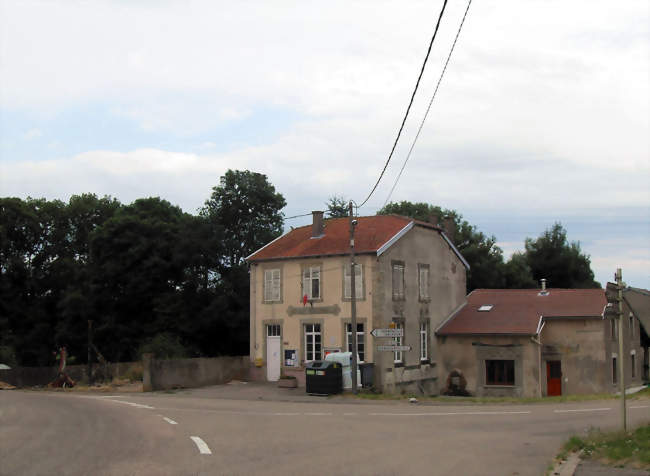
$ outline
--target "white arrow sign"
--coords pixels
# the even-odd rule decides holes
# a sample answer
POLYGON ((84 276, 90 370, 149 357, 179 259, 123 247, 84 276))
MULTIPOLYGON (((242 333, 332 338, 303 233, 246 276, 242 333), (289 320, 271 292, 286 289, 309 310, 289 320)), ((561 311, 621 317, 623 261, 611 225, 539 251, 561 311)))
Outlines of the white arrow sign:
POLYGON ((376 350, 382 352, 380 351, 392 352, 409 351, 411 350, 411 346, 401 345, 381 345, 376 347, 376 350))
POLYGON ((387 328, 385 329, 374 329, 370 332, 372 336, 378 338, 389 338, 404 337, 404 328, 387 328))

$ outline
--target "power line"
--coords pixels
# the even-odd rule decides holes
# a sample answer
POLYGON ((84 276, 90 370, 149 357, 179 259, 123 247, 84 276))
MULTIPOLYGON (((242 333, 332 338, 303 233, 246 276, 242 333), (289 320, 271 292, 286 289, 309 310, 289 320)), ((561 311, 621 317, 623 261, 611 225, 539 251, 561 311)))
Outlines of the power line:
POLYGON ((448 56, 432 96, 426 111, 421 122, 416 135, 412 143, 405 160, 389 194, 383 206, 387 204, 390 199, 408 161, 421 132, 441 83, 458 39, 469 9, 471 5, 472 0, 469 0, 468 4, 456 35, 448 56))
POLYGON ((436 37, 440 24, 447 2, 447 0, 444 0, 444 2, 437 21, 433 36, 432 37, 420 72, 408 106, 390 153, 388 158, 378 179, 367 197, 357 208, 363 207, 363 206, 373 194, 381 180, 391 159, 402 132, 415 96, 428 59, 432 48, 433 43, 436 37))

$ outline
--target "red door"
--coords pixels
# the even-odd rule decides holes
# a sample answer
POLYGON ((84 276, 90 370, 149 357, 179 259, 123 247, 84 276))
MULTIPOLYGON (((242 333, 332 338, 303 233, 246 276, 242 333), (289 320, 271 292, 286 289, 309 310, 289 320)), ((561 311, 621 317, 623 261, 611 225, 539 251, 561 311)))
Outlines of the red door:
POLYGON ((560 396, 562 393, 561 376, 562 378, 561 367, 561 361, 547 361, 547 396, 560 396))

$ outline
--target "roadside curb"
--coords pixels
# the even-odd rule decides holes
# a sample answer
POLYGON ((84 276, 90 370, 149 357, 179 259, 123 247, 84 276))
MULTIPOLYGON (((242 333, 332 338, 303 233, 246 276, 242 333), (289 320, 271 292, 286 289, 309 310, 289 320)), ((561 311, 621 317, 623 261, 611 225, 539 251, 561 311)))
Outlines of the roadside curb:
POLYGON ((554 468, 549 474, 556 476, 573 476, 580 461, 580 453, 571 453, 566 460, 561 461, 556 464, 554 468))

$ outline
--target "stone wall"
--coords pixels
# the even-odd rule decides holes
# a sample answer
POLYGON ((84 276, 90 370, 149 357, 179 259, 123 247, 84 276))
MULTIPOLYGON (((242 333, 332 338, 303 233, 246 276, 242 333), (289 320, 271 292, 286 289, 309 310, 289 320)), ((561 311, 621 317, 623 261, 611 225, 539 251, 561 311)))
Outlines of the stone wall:
POLYGON ((143 359, 143 391, 163 390, 177 388, 192 388, 226 383, 234 379, 247 379, 249 367, 249 356, 181 359, 159 360, 152 358, 152 354, 144 354, 143 359))
MULTIPOLYGON (((56 378, 58 370, 58 365, 47 367, 15 367, 11 369, 0 370, 0 381, 8 383, 17 387, 24 387, 45 386, 51 382, 56 378)), ((97 364, 93 364, 92 371, 96 381, 112 380, 114 378, 122 378, 136 376, 138 379, 142 372, 141 362, 124 362, 120 363, 112 363, 105 366, 97 364)), ((66 372, 74 381, 78 382, 82 381, 87 382, 87 365, 67 365, 66 372)))

